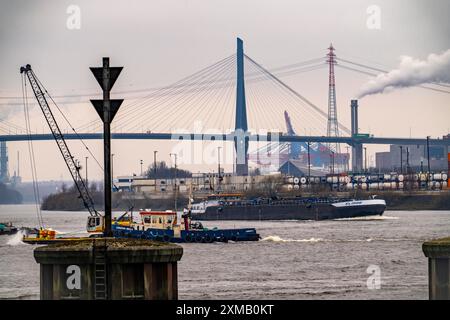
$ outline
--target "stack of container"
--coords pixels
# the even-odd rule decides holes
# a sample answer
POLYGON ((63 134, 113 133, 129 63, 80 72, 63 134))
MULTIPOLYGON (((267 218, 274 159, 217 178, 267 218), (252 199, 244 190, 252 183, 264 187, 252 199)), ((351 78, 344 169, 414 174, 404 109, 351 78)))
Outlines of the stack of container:
POLYGON ((356 189, 365 190, 401 190, 409 188, 414 189, 430 189, 437 190, 449 188, 449 173, 443 172, 430 174, 424 173, 404 174, 393 172, 384 174, 358 174, 352 175, 338 174, 319 177, 315 176, 309 178, 305 176, 297 177, 287 177, 285 181, 288 190, 297 189, 295 190, 306 188, 309 184, 324 185, 329 186, 331 190, 338 191, 352 190, 356 189))

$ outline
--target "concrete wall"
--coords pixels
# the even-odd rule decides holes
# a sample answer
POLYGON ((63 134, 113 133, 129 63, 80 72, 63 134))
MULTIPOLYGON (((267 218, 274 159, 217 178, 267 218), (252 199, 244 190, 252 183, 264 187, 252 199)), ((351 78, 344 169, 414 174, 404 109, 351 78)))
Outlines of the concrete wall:
POLYGON ((429 300, 450 300, 450 237, 448 238, 440 239, 424 242, 422 248, 424 253, 428 260, 429 291, 429 300))
MULTIPOLYGON (((104 291, 107 299, 146 299, 150 300, 159 299, 173 300, 178 298, 178 288, 177 263, 181 258, 183 251, 182 247, 172 244, 159 243, 146 240, 126 239, 87 239, 77 240, 36 248, 34 252, 35 259, 40 265, 40 299, 45 300, 90 300, 99 298, 95 283, 98 279, 100 270, 106 270, 106 286, 104 291), (100 247, 104 249, 104 262, 99 269, 98 251, 100 247)), ((103 277, 102 271, 99 276, 103 277)))

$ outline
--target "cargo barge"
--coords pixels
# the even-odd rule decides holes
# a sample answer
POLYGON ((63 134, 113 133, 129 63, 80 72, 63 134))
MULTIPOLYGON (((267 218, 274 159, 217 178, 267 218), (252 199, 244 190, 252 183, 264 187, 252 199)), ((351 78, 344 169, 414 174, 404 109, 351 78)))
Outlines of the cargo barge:
POLYGON ((374 198, 363 200, 347 198, 319 197, 270 198, 242 199, 238 196, 226 195, 211 195, 207 200, 197 203, 193 203, 191 209, 192 218, 198 220, 321 220, 347 218, 382 215, 386 208, 386 204, 385 200, 374 198))

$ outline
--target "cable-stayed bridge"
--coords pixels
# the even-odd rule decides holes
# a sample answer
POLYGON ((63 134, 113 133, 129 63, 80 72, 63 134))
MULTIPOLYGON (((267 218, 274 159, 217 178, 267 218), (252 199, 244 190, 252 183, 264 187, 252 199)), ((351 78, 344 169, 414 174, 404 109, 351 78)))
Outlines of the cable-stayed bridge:
MULTIPOLYGON (((385 138, 357 135, 357 125, 350 129, 338 122, 339 136, 327 136, 327 129, 329 114, 280 79, 295 74, 327 68, 326 57, 321 57, 269 70, 244 53, 243 42, 237 39, 237 52, 170 85, 150 90, 144 95, 138 91, 121 92, 125 94, 139 94, 139 98, 133 97, 126 101, 116 116, 112 125, 112 139, 121 139, 180 140, 175 133, 180 129, 188 132, 181 138, 196 140, 210 140, 215 137, 233 141, 236 149, 236 174, 248 174, 248 155, 250 142, 260 140, 278 143, 322 143, 333 144, 344 143, 353 147, 352 167, 354 171, 362 171, 362 144, 400 144, 423 145, 427 143, 427 139, 385 138), (308 132, 308 135, 278 135, 285 127, 284 111, 288 112, 298 132, 308 132), (200 122, 202 126, 208 130, 208 134, 191 133, 194 122, 200 122), (268 135, 264 131, 273 133, 268 135)), ((55 113, 60 112, 60 125, 66 124, 67 130, 66 139, 102 139, 101 129, 102 124, 94 113, 91 120, 76 126, 71 124, 58 106, 65 103, 72 98, 79 99, 87 95, 74 95, 70 96, 55 96, 55 113)), ((36 141, 53 139, 52 134, 38 133, 32 129, 27 130, 20 126, 7 120, 0 120, 0 136, 1 150, 6 150, 6 142, 23 141, 31 139, 36 141)), ((373 75, 386 71, 346 59, 336 58, 336 66, 350 71, 373 75)), ((450 93, 447 84, 431 84, 421 87, 425 89, 450 93)), ((430 139, 429 143, 433 145, 450 145, 450 140, 430 139)), ((5 174, 6 151, 0 153, 1 170, 5 174)))

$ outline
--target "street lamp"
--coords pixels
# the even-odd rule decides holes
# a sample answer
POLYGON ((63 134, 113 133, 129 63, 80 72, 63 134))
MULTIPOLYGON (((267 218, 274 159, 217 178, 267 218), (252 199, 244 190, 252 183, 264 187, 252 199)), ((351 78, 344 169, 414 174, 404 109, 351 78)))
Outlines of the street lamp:
POLYGON ((114 155, 116 154, 112 153, 111 156, 111 183, 113 187, 112 187, 114 190, 114 177, 113 173, 114 163, 114 155))
POLYGON ((402 160, 403 152, 403 146, 399 146, 400 150, 400 172, 402 175, 403 171, 403 158, 402 160))
POLYGON ((140 175, 142 178, 143 174, 143 160, 140 160, 140 172, 141 170, 140 175))
POLYGON ((154 179, 156 179, 156 169, 157 171, 156 164, 156 155, 158 151, 153 151, 154 153, 154 179))
POLYGON ((175 212, 177 212, 177 154, 171 153, 170 154, 171 157, 173 155, 175 159, 174 164, 175 169, 174 176, 175 180, 174 184, 175 200, 175 212))
POLYGON ((158 151, 154 150, 156 151, 153 151, 154 155, 154 175, 153 177, 154 179, 155 193, 157 189, 156 178, 156 174, 157 170, 156 163, 156 155, 158 151))
POLYGON ((349 170, 349 146, 346 146, 345 164, 345 171, 348 172, 349 170))
POLYGON ((367 161, 367 147, 364 147, 365 157, 365 170, 366 174, 368 172, 367 161))
POLYGON ((310 184, 311 171, 310 154, 310 142, 307 142, 307 146, 308 160, 308 184, 310 184))
POLYGON ((427 161, 428 167, 427 182, 427 186, 429 185, 429 181, 431 172, 430 159, 430 155, 429 144, 430 136, 427 136, 427 142, 426 140, 427 146, 427 161))
POLYGON ((410 167, 409 162, 409 147, 407 147, 406 150, 406 154, 407 158, 406 163, 406 174, 409 174, 410 167))
POLYGON ((220 188, 221 184, 221 176, 220 159, 220 151, 221 147, 219 147, 221 146, 217 147, 218 151, 218 190, 222 189, 220 188))
POLYGON ((85 179, 86 185, 88 188, 88 158, 86 155, 85 160, 85 179))
POLYGON ((333 151, 331 151, 330 157, 331 167, 330 165, 331 169, 331 173, 334 174, 334 156, 335 152, 333 151))

